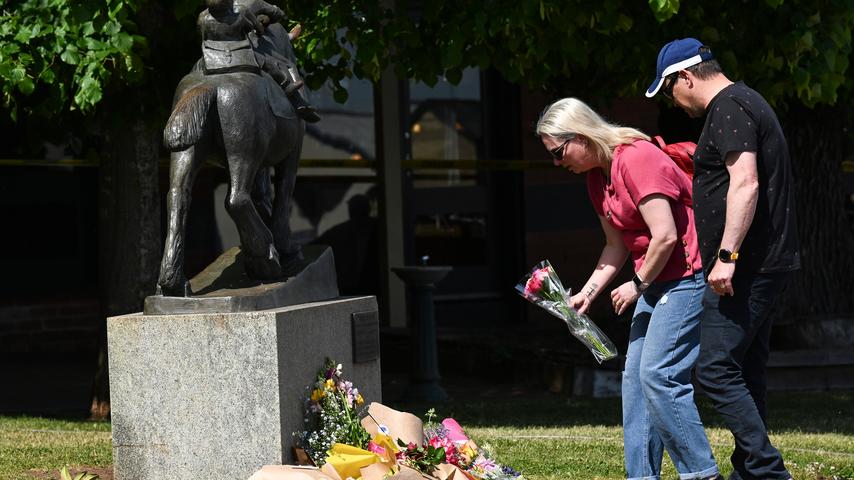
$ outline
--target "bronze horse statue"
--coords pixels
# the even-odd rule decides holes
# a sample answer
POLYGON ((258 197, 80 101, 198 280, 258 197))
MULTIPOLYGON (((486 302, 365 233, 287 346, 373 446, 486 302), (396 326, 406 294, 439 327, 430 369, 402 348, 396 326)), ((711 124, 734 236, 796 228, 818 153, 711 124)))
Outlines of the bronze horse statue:
MULTIPOLYGON (((230 177, 225 205, 238 230, 247 273, 252 279, 267 280, 280 279, 289 266, 302 260, 300 246, 292 243, 289 224, 292 196, 306 126, 280 87, 266 72, 235 72, 205 75, 200 60, 176 88, 172 113, 164 130, 164 144, 171 152, 170 187, 167 198, 168 229, 157 287, 158 294, 170 296, 190 296, 192 292, 184 270, 184 237, 192 187, 199 170, 207 160, 227 169, 230 177), (272 179, 269 173, 271 166, 275 172, 272 179)), ((284 57, 297 64, 288 33, 279 23, 268 25, 263 35, 258 35, 256 51, 273 61, 284 57)))

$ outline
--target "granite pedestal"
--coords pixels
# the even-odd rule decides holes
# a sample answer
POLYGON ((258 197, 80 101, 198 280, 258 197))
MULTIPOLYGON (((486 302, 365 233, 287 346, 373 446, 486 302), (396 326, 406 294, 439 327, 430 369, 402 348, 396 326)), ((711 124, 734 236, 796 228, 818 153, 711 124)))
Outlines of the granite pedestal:
POLYGON ((108 319, 108 331, 115 480, 244 480, 263 465, 291 463, 292 433, 302 428, 302 397, 327 356, 343 364, 344 376, 353 381, 368 402, 381 400, 377 306, 375 297, 356 297, 304 304, 256 312, 156 315, 131 314, 108 319))

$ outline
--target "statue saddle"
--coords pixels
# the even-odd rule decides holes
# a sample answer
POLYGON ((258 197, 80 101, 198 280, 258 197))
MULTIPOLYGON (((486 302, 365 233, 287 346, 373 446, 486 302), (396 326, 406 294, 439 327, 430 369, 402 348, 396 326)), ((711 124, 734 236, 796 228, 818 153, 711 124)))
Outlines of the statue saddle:
POLYGON ((261 69, 252 44, 250 42, 248 38, 244 40, 227 41, 205 40, 202 45, 203 55, 203 69, 205 74, 218 74, 239 71, 247 71, 260 74, 261 69))

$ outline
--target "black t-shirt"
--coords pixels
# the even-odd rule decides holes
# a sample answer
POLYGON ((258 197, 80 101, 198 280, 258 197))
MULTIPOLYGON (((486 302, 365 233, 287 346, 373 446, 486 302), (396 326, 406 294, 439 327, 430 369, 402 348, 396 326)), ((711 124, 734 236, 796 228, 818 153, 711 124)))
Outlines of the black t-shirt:
POLYGON ((781 127, 774 111, 761 95, 740 81, 725 88, 715 96, 708 106, 706 121, 694 156, 693 199, 700 252, 706 274, 710 273, 716 259, 725 226, 726 200, 730 177, 724 160, 729 152, 756 152, 759 189, 756 211, 751 225, 739 250, 736 272, 776 272, 791 271, 800 268, 799 244, 794 204, 791 168, 788 149, 781 127))

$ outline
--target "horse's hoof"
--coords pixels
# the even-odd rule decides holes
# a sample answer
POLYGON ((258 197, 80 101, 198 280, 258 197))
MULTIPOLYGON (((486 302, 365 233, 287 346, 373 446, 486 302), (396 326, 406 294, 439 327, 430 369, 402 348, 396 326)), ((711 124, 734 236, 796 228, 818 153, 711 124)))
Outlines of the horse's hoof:
POLYGON ((192 296, 192 292, 190 282, 184 279, 183 283, 178 282, 177 285, 172 286, 168 285, 158 284, 156 288, 156 295, 176 297, 188 297, 192 296))
POLYGON ((247 274, 249 277, 260 280, 271 280, 280 278, 282 274, 282 270, 278 253, 273 245, 270 244, 267 257, 255 257, 247 256, 245 263, 247 274))

